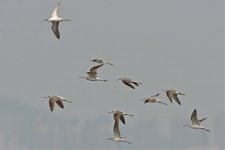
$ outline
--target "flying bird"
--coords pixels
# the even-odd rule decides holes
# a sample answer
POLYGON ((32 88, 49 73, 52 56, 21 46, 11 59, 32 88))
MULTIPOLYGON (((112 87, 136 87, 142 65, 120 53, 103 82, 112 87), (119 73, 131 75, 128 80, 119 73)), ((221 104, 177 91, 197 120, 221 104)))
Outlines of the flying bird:
POLYGON ((112 111, 107 113, 113 113, 114 121, 118 122, 119 124, 119 120, 124 124, 125 124, 125 120, 124 116, 132 116, 132 117, 134 116, 129 114, 116 110, 118 111, 112 111))
POLYGON ((95 58, 89 61, 91 61, 96 63, 105 64, 103 63, 107 64, 112 65, 114 64, 110 63, 105 59, 106 60, 102 59, 95 58))
POLYGON ((156 98, 159 96, 159 92, 158 94, 151 96, 147 98, 145 98, 139 101, 143 101, 144 99, 144 103, 158 103, 166 105, 168 105, 168 104, 160 101, 160 99, 156 98))
MULTIPOLYGON (((125 120, 123 116, 125 115, 123 112, 119 111, 113 111, 109 113, 113 113, 114 115, 114 128, 113 126, 114 137, 113 137, 105 140, 111 140, 117 142, 125 142, 129 144, 131 144, 131 142, 127 141, 125 138, 121 137, 119 127, 119 120, 121 120, 125 125, 125 120)), ((134 115, 129 115, 132 116, 134 115)))
POLYGON ((172 99, 173 99, 180 105, 181 105, 180 101, 178 97, 178 95, 182 95, 185 96, 185 94, 175 91, 177 90, 170 89, 166 89, 161 91, 166 91, 166 94, 172 104, 172 99))
POLYGON ((202 129, 209 132, 211 130, 206 129, 202 126, 199 124, 208 118, 204 118, 200 120, 198 120, 197 114, 197 110, 195 109, 192 114, 191 117, 191 119, 192 123, 190 124, 184 125, 194 129, 202 129))
POLYGON ((89 75, 85 76, 79 78, 83 78, 90 81, 103 81, 107 82, 107 80, 103 80, 97 77, 97 69, 104 65, 105 64, 99 64, 101 65, 97 65, 91 68, 89 72, 85 72, 89 75))
POLYGON ((137 85, 135 86, 140 86, 138 85, 143 84, 137 81, 132 80, 128 78, 120 78, 116 80, 121 80, 124 84, 132 88, 132 89, 136 89, 135 88, 132 84, 137 85))
POLYGON ((71 21, 68 19, 61 18, 58 16, 60 8, 60 3, 58 3, 56 7, 54 9, 52 13, 52 17, 48 19, 43 20, 43 21, 47 21, 52 23, 52 24, 51 28, 53 32, 58 39, 60 39, 60 33, 58 27, 59 29, 59 22, 66 21, 71 21))
POLYGON ((48 96, 46 97, 42 97, 44 98, 48 98, 49 100, 49 106, 51 111, 53 111, 55 104, 56 103, 59 105, 57 106, 61 106, 59 107, 64 108, 63 102, 62 101, 68 102, 71 103, 73 102, 67 100, 64 98, 60 96, 48 96))

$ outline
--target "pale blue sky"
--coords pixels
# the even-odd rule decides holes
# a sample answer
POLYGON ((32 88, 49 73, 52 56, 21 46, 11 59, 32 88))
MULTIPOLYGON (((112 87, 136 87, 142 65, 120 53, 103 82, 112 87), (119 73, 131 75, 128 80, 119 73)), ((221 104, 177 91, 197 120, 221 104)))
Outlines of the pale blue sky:
POLYGON ((60 23, 61 40, 56 39, 52 32, 50 23, 40 21, 49 17, 53 9, 59 1, 3 0, 0 6, 1 21, 0 30, 1 51, 0 60, 1 75, 0 80, 1 115, 0 148, 5 149, 88 149, 94 148, 113 149, 124 149, 129 148, 138 149, 190 149, 194 147, 200 149, 224 148, 224 16, 224 0, 191 0, 187 1, 173 0, 90 0, 60 1, 62 6, 60 16, 70 19, 72 21, 60 23), (133 114, 134 118, 127 118, 127 124, 121 127, 121 135, 126 137, 133 143, 129 145, 104 140, 113 136, 113 117, 106 112, 117 109, 133 114), (176 103, 170 103, 164 92, 160 96, 161 100, 170 105, 164 106, 153 104, 145 105, 139 100, 151 95, 165 88, 173 88, 185 93, 187 96, 180 96, 181 106, 176 103), (94 64, 88 60, 96 57, 108 59, 114 66, 105 65, 99 69, 99 76, 109 81, 108 83, 92 82, 80 79, 94 64), (203 125, 212 131, 208 133, 181 127, 185 124, 190 122, 190 115, 196 107, 199 117, 208 117, 203 125), (65 104, 64 111, 58 107, 50 113, 47 100, 41 98, 48 95, 59 95, 71 100, 73 104, 65 104), (123 85, 120 81, 115 81, 120 77, 128 77, 144 83, 134 90, 123 85), (176 147, 177 142, 172 139, 181 140, 176 147))

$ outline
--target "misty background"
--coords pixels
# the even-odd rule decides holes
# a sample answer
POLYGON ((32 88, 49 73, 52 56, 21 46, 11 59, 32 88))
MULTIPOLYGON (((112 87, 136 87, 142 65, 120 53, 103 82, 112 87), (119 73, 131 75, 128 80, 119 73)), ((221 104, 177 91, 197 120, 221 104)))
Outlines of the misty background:
POLYGON ((0 7, 1 20, 0 31, 0 66, 1 70, 0 81, 0 149, 186 149, 216 149, 220 150, 224 149, 224 0, 191 0, 187 1, 173 0, 92 0, 58 1, 52 0, 43 1, 15 0, 2 0, 0 7), (106 113, 113 110, 120 110, 135 116, 126 118, 126 125, 120 125, 121 136, 126 137, 133 144, 120 143, 104 140, 113 136, 113 115, 106 113), (152 95, 165 88, 172 88, 186 94, 186 96, 180 96, 181 107, 175 102, 171 103, 162 91, 159 98, 170 105, 166 106, 157 104, 145 104, 139 100, 152 95), (93 58, 100 58, 107 59, 115 65, 105 65, 98 70, 99 77, 109 80, 106 82, 92 82, 80 79, 95 64, 89 61, 93 58), (56 39, 51 30, 51 23, 41 21, 50 17, 53 9, 59 1, 61 4, 60 16, 72 21, 60 23, 59 28, 61 35, 61 40, 56 39), (190 116, 194 109, 197 109, 199 118, 208 117, 202 124, 211 133, 182 127, 190 122, 190 116), (62 109, 56 106, 53 112, 50 112, 47 99, 41 98, 50 95, 59 95, 73 102, 64 104, 66 108, 62 109), (134 90, 124 85, 119 81, 115 80, 121 77, 127 77, 142 82, 142 85, 134 90))

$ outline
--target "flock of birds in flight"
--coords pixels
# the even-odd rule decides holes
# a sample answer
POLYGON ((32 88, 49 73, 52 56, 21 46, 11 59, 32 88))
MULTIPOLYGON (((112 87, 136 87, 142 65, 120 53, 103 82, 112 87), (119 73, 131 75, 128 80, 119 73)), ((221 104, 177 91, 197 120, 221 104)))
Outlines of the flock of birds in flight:
MULTIPOLYGON (((129 144, 132 144, 120 135, 119 123, 120 121, 124 124, 125 124, 125 120, 124 116, 134 116, 129 114, 116 110, 118 111, 113 111, 108 113, 113 113, 114 121, 113 131, 115 136, 106 140, 112 140, 116 142, 125 142, 129 144)), ((52 17, 48 19, 43 20, 43 21, 47 21, 52 23, 51 29, 57 38, 60 39, 59 24, 60 22, 65 21, 70 21, 69 19, 65 19, 58 16, 60 8, 60 3, 58 3, 56 7, 54 9, 52 13, 52 17)), ((98 69, 104 65, 105 64, 112 65, 114 65, 106 60, 96 58, 92 60, 89 60, 96 63, 99 64, 94 66, 87 72, 87 76, 79 77, 91 81, 103 81, 107 82, 107 80, 98 78, 97 75, 97 69, 98 69)), ((42 98, 48 98, 49 100, 49 106, 51 111, 53 111, 55 104, 56 103, 59 107, 64 108, 63 101, 70 103, 72 103, 72 102, 60 96, 48 96, 42 98)), ((197 110, 195 109, 192 114, 191 117, 191 124, 184 125, 191 128, 196 129, 201 129, 207 131, 211 131, 207 129, 200 125, 200 123, 207 119, 205 118, 199 120, 197 116, 197 110)), ((167 96, 172 104, 172 100, 175 100, 180 106, 181 104, 178 95, 182 95, 184 96, 186 95, 182 93, 172 89, 166 89, 161 91, 165 91, 167 96)), ((117 80, 120 80, 127 86, 135 90, 135 86, 138 86, 143 83, 127 78, 120 78, 117 80)), ((164 105, 168 105, 168 104, 161 101, 158 97, 161 94, 157 94, 144 99, 140 100, 145 102, 143 103, 159 103, 164 105)))

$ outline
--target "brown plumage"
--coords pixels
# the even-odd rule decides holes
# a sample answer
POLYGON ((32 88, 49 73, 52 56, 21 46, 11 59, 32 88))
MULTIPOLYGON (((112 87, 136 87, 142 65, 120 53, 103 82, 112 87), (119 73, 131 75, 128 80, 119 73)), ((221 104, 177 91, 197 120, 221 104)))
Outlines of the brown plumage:
POLYGON ((124 125, 125 123, 125 119, 122 112, 118 111, 117 110, 114 114, 114 121, 118 123, 119 123, 119 119, 124 125))
POLYGON ((113 113, 114 121, 119 123, 119 119, 123 124, 125 124, 125 120, 124 116, 127 116, 125 115, 130 116, 134 116, 126 113, 123 113, 123 112, 116 110, 118 111, 112 111, 108 113, 113 113))
POLYGON ((64 108, 63 102, 61 101, 65 101, 71 103, 73 102, 64 99, 63 97, 59 96, 48 96, 43 98, 48 98, 49 100, 49 106, 51 111, 55 110, 54 109, 55 103, 62 108, 64 108))
POLYGON ((135 88, 132 84, 135 84, 133 85, 140 86, 138 85, 143 84, 137 81, 132 80, 128 78, 120 78, 117 80, 120 80, 126 85, 132 88, 132 89, 136 89, 135 88))
POLYGON ((156 98, 159 96, 159 92, 158 94, 151 96, 147 98, 142 99, 141 101, 145 100, 144 101, 144 103, 158 103, 162 104, 167 105, 166 103, 160 101, 160 99, 156 98))
POLYGON ((58 39, 60 39, 60 33, 58 27, 59 26, 59 22, 52 22, 52 24, 51 28, 53 32, 57 38, 58 39))
POLYGON ((177 95, 181 95, 185 96, 185 94, 178 92, 175 90, 171 89, 167 89, 162 91, 166 91, 166 94, 172 104, 172 99, 173 99, 180 105, 181 105, 180 101, 177 95))
POLYGON ((101 65, 97 65, 91 68, 89 72, 85 72, 89 75, 87 76, 81 77, 79 78, 83 78, 90 81, 103 81, 107 82, 107 80, 103 80, 97 77, 97 69, 104 65, 105 64, 99 64, 101 65))
POLYGON ((119 124, 119 120, 121 120, 121 122, 125 124, 124 114, 125 115, 134 116, 132 115, 126 114, 120 111, 113 111, 108 113, 113 113, 114 121, 113 131, 114 133, 114 137, 113 137, 106 140, 111 140, 117 142, 125 142, 129 144, 132 144, 124 138, 121 137, 120 133, 119 124))

